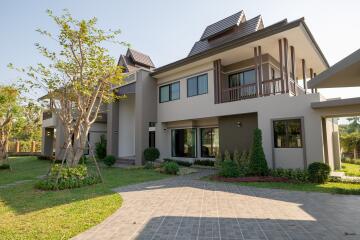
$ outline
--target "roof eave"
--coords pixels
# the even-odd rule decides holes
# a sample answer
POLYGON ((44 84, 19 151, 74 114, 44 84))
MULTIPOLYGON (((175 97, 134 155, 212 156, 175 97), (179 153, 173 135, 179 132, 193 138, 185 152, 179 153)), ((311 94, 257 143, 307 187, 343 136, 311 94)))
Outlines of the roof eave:
POLYGON ((299 26, 302 24, 305 30, 314 44, 315 47, 318 51, 326 66, 329 67, 329 65, 324 55, 319 47, 310 31, 304 21, 304 17, 288 23, 286 19, 278 23, 248 35, 242 38, 236 39, 214 48, 199 53, 179 60, 164 66, 155 69, 151 75, 155 76, 173 69, 196 61, 210 56, 236 47, 241 46, 254 41, 276 34, 299 26))

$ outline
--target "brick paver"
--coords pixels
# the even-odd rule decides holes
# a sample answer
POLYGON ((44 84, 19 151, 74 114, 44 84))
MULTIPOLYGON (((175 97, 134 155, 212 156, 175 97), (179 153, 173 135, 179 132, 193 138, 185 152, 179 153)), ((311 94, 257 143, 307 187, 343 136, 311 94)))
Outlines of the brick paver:
POLYGON ((208 182, 197 180, 200 176, 210 173, 203 170, 198 174, 168 179, 129 186, 117 189, 124 200, 122 207, 102 223, 75 237, 74 239, 142 239, 151 240, 174 239, 185 240, 192 239, 201 240, 205 239, 220 240, 254 240, 258 239, 271 240, 306 240, 311 239, 338 240, 345 239, 349 240, 360 239, 360 196, 349 196, 265 189, 238 186, 233 184, 208 182))

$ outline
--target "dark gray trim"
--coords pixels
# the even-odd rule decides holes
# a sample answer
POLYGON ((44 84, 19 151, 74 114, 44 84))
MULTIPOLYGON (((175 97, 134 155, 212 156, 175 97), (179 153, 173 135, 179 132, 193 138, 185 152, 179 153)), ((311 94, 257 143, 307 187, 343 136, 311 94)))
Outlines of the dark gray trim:
POLYGON ((326 100, 327 101, 313 102, 311 103, 311 107, 314 109, 318 109, 334 107, 338 107, 352 105, 356 105, 360 104, 360 97, 355 97, 357 98, 340 99, 326 100))
POLYGON ((329 65, 326 59, 307 26, 304 21, 304 17, 289 23, 288 24, 286 19, 275 24, 257 31, 244 37, 230 41, 219 46, 208 50, 174 62, 158 68, 154 70, 151 74, 153 76, 173 69, 199 60, 221 52, 253 42, 290 29, 303 25, 307 33, 314 44, 326 66, 329 67, 329 65))

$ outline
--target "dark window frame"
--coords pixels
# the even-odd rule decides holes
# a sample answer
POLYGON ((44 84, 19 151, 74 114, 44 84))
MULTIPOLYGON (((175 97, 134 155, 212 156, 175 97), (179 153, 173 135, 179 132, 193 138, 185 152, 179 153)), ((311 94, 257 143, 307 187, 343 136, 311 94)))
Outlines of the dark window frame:
MULTIPOLYGON (((256 83, 256 69, 254 68, 251 68, 247 69, 233 73, 228 75, 228 84, 229 88, 237 87, 242 86, 240 79, 239 80, 239 84, 235 86, 229 87, 231 86, 230 81, 230 79, 232 76, 239 75, 239 76, 242 75, 244 76, 244 73, 252 71, 254 71, 255 75, 255 82, 253 83, 256 83)), ((247 85, 246 83, 245 85, 247 85)), ((244 80, 244 77, 243 78, 244 80)))
POLYGON ((159 87, 159 103, 163 103, 172 101, 179 100, 180 98, 180 81, 177 81, 172 83, 164 85, 163 85, 159 87), (169 100, 165 101, 161 101, 161 89, 165 87, 168 87, 169 89, 169 100), (178 84, 179 86, 179 96, 178 98, 172 99, 172 93, 171 89, 173 85, 175 85, 178 84))
MULTIPOLYGON (((200 141, 200 157, 203 158, 216 158, 216 154, 215 152, 215 156, 211 157, 212 156, 203 156, 202 145, 203 147, 203 139, 202 137, 203 133, 202 131, 206 129, 211 129, 211 131, 214 131, 214 129, 218 129, 219 132, 219 127, 203 127, 205 128, 200 128, 200 137, 199 135, 200 141)), ((213 143, 213 137, 211 140, 212 144, 211 142, 212 147, 211 145, 212 150, 214 148, 213 143)))
POLYGON ((204 74, 199 75, 187 78, 187 95, 188 99, 190 97, 200 96, 201 95, 208 94, 208 73, 204 73, 204 74), (200 93, 199 92, 199 78, 203 76, 206 76, 206 80, 207 84, 206 85, 206 92, 200 93), (192 79, 193 79, 196 78, 196 94, 194 95, 189 95, 189 80, 192 79))
POLYGON ((287 119, 277 119, 272 121, 273 141, 274 144, 273 145, 274 148, 282 149, 295 148, 295 149, 304 148, 304 141, 303 122, 302 118, 291 118, 287 119), (290 145, 290 139, 291 133, 289 133, 289 129, 288 124, 292 121, 298 121, 300 125, 300 146, 295 146, 297 147, 291 146, 290 145), (275 127, 276 126, 276 122, 284 122, 285 134, 285 141, 284 146, 277 146, 277 141, 275 127))

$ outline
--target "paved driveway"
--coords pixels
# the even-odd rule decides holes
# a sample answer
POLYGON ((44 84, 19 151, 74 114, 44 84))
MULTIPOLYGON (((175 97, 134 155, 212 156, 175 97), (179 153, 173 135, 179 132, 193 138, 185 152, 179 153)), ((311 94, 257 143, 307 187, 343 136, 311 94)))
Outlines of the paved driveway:
POLYGON ((116 212, 102 223, 79 235, 75 239, 154 239, 179 239, 183 240, 194 239, 230 240, 241 239, 255 239, 280 240, 284 239, 303 240, 313 239, 320 240, 360 239, 360 197, 276 190, 237 186, 233 184, 217 183, 195 180, 200 176, 208 173, 202 172, 198 174, 184 177, 179 177, 130 186, 117 189, 124 200, 123 206, 116 212))

